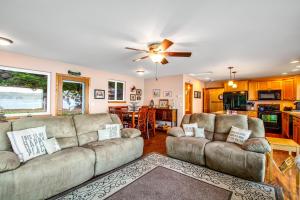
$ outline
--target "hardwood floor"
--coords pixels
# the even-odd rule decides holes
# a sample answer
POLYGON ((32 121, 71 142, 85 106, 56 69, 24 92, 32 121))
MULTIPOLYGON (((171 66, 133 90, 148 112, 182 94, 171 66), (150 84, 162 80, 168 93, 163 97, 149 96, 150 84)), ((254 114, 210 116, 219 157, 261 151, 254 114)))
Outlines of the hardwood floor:
MULTIPOLYGON (((295 167, 291 170, 284 174, 280 173, 274 166, 273 176, 274 174, 274 180, 270 183, 268 179, 268 167, 266 167, 267 171, 266 172, 266 177, 265 182, 269 184, 273 184, 277 185, 283 188, 284 195, 285 199, 290 200, 300 200, 300 191, 296 189, 296 171, 295 167)), ((157 152, 161 154, 166 155, 166 147, 165 143, 166 137, 166 133, 158 132, 157 133, 157 134, 149 140, 145 139, 144 142, 144 155, 153 152, 157 152)), ((284 161, 288 156, 289 155, 285 152, 281 151, 274 151, 274 159, 278 165, 284 161)))

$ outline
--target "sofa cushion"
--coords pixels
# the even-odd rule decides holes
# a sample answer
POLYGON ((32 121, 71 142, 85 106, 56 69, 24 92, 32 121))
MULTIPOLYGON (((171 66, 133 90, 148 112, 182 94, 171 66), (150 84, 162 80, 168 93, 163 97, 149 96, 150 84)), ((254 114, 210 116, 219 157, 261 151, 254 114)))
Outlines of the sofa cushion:
POLYGON ((205 151, 204 153, 205 145, 211 141, 204 138, 186 137, 176 137, 168 136, 166 140, 167 154, 171 157, 189 162, 200 165, 205 165, 205 151))
MULTIPOLYGON (((202 127, 203 128, 207 131, 211 133, 213 133, 215 129, 215 114, 207 113, 194 113, 196 114, 192 114, 190 118, 190 123, 197 123, 198 125, 198 127, 202 127)), ((208 137, 207 139, 209 139, 208 137)))
POLYGON ((12 199, 16 200, 27 199, 45 199, 67 190, 84 182, 92 178, 94 174, 95 154, 92 150, 79 147, 73 147, 51 154, 52 155, 47 154, 33 159, 23 164, 15 170, 0 173, 0 199, 12 199))
POLYGON ((262 120, 258 118, 254 118, 250 117, 248 119, 248 129, 252 131, 252 135, 251 133, 250 138, 263 137, 261 138, 265 137, 265 131, 264 124, 262 120))
POLYGON ((265 169, 265 165, 266 159, 264 154, 257 153, 243 150, 239 145, 233 143, 229 143, 220 141, 216 141, 206 144, 205 148, 206 166, 214 170, 218 171, 249 180, 262 182, 264 179, 265 169))
POLYGON ((139 129, 131 128, 125 128, 121 130, 121 136, 124 138, 134 138, 140 136, 141 136, 141 131, 139 129))
POLYGON ((11 131, 11 122, 3 122, 5 123, 0 123, 0 151, 12 151, 12 149, 9 139, 7 135, 7 132, 11 131))
POLYGON ((78 144, 75 127, 74 128, 74 123, 72 117, 68 116, 58 116, 54 117, 28 117, 17 120, 13 122, 12 123, 12 130, 14 131, 43 126, 46 126, 46 131, 48 139, 49 138, 55 137, 57 140, 59 144, 62 149, 70 147, 78 146, 78 144))
POLYGON ((234 126, 243 129, 248 129, 248 120, 246 115, 227 115, 219 114, 221 115, 216 115, 215 122, 215 131, 213 140, 220 141, 226 141, 228 135, 230 131, 232 126, 234 126))
POLYGON ((173 127, 169 129, 168 128, 167 134, 171 136, 178 137, 184 137, 185 135, 183 128, 179 127, 173 127))
POLYGON ((85 148, 91 149, 95 151, 96 158, 95 169, 95 175, 99 175, 109 171, 125 164, 142 156, 143 152, 144 141, 142 137, 137 137, 133 138, 123 138, 113 139, 102 141, 97 141, 89 143, 84 145, 85 148))
POLYGON ((252 139, 248 139, 242 146, 243 149, 247 151, 250 151, 259 153, 263 153, 263 154, 271 151, 271 147, 268 142, 265 138, 250 138, 252 139))
POLYGON ((180 127, 183 127, 183 124, 187 124, 191 122, 190 121, 191 114, 185 114, 183 117, 182 121, 181 122, 180 127))
POLYGON ((20 161, 18 157, 15 153, 8 151, 0 151, 0 173, 3 172, 16 169, 17 168, 20 166, 20 161))
POLYGON ((103 129, 105 129, 105 125, 108 124, 112 124, 113 122, 110 114, 106 113, 101 113, 99 114, 74 115, 74 121, 77 132, 79 144, 81 146, 90 142, 97 141, 98 139, 98 130, 103 129))

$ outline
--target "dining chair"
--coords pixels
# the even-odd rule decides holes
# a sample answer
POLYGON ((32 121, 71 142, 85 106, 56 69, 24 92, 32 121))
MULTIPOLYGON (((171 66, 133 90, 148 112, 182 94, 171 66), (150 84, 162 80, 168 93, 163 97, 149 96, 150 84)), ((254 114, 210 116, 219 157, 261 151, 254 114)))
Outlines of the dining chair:
POLYGON ((147 137, 148 140, 149 138, 149 133, 147 131, 147 118, 148 108, 140 108, 138 114, 137 124, 137 128, 141 131, 142 135, 147 137))
POLYGON ((148 114, 147 131, 148 133, 151 132, 151 134, 154 138, 155 134, 156 118, 156 109, 152 108, 150 109, 148 109, 148 114))

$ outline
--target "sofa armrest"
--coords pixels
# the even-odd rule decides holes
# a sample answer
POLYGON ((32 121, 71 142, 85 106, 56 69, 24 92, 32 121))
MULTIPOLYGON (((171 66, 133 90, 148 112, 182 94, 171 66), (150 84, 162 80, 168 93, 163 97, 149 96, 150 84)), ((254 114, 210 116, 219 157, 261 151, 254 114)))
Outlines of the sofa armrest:
POLYGON ((122 138, 134 138, 140 136, 141 134, 140 130, 133 128, 125 128, 121 130, 121 134, 122 138))
POLYGON ((18 157, 15 153, 8 151, 0 151, 0 173, 3 172, 16 169, 17 168, 20 166, 20 161, 18 157))
POLYGON ((170 136, 177 137, 181 137, 185 136, 184 130, 180 127, 172 127, 172 128, 168 130, 167 134, 170 136))
POLYGON ((253 152, 260 153, 264 154, 269 152, 271 151, 271 147, 268 142, 265 138, 249 138, 242 146, 242 148, 247 151, 251 151, 253 152))

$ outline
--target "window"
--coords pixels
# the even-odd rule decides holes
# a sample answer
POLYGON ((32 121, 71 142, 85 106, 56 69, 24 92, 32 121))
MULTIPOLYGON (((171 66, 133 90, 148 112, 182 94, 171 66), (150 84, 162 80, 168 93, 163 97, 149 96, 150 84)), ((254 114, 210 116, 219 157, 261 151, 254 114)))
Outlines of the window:
POLYGON ((108 80, 108 100, 111 101, 125 101, 125 82, 121 81, 108 80))
POLYGON ((29 70, 19 69, 7 67, 0 66, 0 112, 2 112, 7 116, 21 116, 43 114, 50 114, 50 73, 29 70))

